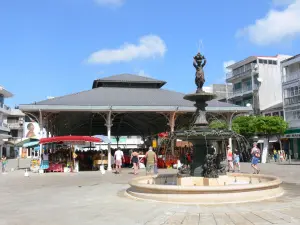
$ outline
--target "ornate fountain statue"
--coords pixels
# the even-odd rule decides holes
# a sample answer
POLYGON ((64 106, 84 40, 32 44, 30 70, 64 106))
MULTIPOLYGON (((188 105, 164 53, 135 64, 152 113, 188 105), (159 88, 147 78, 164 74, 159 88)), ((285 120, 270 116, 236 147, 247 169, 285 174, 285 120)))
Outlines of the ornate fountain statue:
POLYGON ((194 58, 194 66, 196 69, 196 75, 195 82, 197 86, 196 93, 185 95, 184 99, 195 102, 196 111, 194 121, 190 130, 183 130, 175 131, 175 138, 188 141, 193 144, 192 163, 183 167, 177 175, 169 174, 161 174, 157 176, 147 176, 134 178, 130 183, 130 188, 126 190, 126 195, 135 199, 143 199, 153 201, 192 204, 219 204, 238 203, 252 201, 259 201, 280 196, 284 193, 280 186, 281 182, 277 177, 261 175, 225 173, 225 167, 220 164, 221 158, 217 157, 215 147, 212 145, 217 142, 225 142, 225 140, 232 137, 238 139, 237 135, 234 131, 228 130, 218 130, 209 128, 206 118, 206 102, 216 98, 214 94, 202 91, 202 87, 205 81, 203 69, 206 63, 206 58, 199 53, 194 58), (238 194, 238 198, 232 198, 233 194, 238 194))
POLYGON ((195 56, 194 57, 193 66, 194 66, 196 70, 195 77, 195 83, 197 87, 197 89, 196 93, 199 93, 203 91, 202 89, 203 85, 205 82, 204 70, 203 69, 206 64, 206 59, 203 54, 202 56, 199 51, 199 53, 195 56))
POLYGON ((194 66, 196 70, 195 79, 195 83, 197 87, 196 93, 192 94, 185 95, 184 99, 195 102, 194 106, 196 107, 195 117, 194 120, 193 127, 191 130, 175 132, 179 138, 186 138, 183 136, 188 136, 188 140, 193 143, 194 149, 193 162, 189 168, 185 168, 180 172, 185 175, 188 173, 192 176, 198 176, 203 177, 214 178, 218 177, 220 173, 224 172, 224 168, 220 164, 218 159, 217 161, 217 156, 211 148, 211 142, 214 141, 221 140, 227 137, 231 137, 232 132, 228 131, 224 131, 220 136, 216 131, 209 128, 208 123, 206 119, 206 102, 216 98, 215 94, 204 92, 202 89, 203 85, 205 82, 204 71, 203 69, 206 64, 206 58, 199 53, 194 57, 193 67, 194 66))

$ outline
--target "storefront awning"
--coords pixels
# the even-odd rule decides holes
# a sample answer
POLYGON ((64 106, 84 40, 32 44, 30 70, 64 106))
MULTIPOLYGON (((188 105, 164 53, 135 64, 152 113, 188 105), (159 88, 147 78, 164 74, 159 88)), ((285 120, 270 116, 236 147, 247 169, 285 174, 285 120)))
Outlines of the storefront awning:
POLYGON ((22 146, 25 148, 28 148, 33 147, 39 145, 39 141, 34 141, 26 143, 22 146))
POLYGON ((101 135, 94 135, 96 136, 92 136, 98 138, 102 140, 102 142, 107 143, 111 143, 111 141, 107 136, 101 135))
POLYGON ((17 143, 15 146, 20 147, 24 147, 24 144, 27 144, 31 142, 35 142, 39 140, 39 138, 35 137, 37 138, 27 138, 17 143))
POLYGON ((63 142, 63 143, 68 142, 89 142, 98 143, 103 141, 99 138, 87 136, 55 136, 57 137, 44 138, 40 139, 40 144, 54 143, 58 143, 63 142))

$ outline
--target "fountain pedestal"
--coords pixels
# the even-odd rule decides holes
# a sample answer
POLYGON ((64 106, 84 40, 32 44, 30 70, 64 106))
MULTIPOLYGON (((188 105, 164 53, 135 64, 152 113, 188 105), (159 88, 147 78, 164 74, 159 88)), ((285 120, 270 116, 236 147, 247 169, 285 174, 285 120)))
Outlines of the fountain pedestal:
MULTIPOLYGON (((211 146, 211 140, 216 140, 214 136, 213 138, 208 134, 212 131, 208 127, 208 123, 206 119, 206 106, 208 105, 205 103, 217 97, 213 94, 202 91, 198 93, 185 95, 184 98, 185 99, 196 103, 194 105, 196 108, 194 123, 191 131, 190 129, 189 133, 187 138, 193 145, 193 162, 191 166, 191 171, 189 175, 199 177, 203 176, 203 165, 205 162, 205 158, 207 154, 212 153, 212 149, 208 146, 211 146), (207 133, 207 135, 204 134, 207 133)), ((181 137, 186 138, 186 132, 177 132, 177 136, 181 137)))

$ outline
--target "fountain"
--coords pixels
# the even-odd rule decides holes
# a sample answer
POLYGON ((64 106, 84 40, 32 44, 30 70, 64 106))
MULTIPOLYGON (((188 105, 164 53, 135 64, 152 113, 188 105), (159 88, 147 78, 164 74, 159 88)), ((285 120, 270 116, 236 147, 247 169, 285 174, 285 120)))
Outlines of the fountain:
POLYGON ((277 177, 265 175, 251 174, 229 173, 225 174, 225 168, 220 163, 211 144, 212 141, 224 140, 236 136, 235 132, 228 130, 216 130, 208 128, 208 123, 206 119, 206 102, 215 98, 215 94, 203 92, 202 87, 205 81, 203 68, 206 63, 206 58, 199 53, 194 58, 194 66, 196 69, 196 75, 195 82, 197 86, 197 90, 195 94, 184 95, 184 99, 195 102, 196 111, 194 123, 192 129, 175 132, 176 138, 182 139, 186 139, 193 144, 193 161, 189 169, 180 170, 178 174, 139 177, 134 179, 129 183, 131 187, 126 192, 127 196, 139 199, 144 199, 165 202, 191 204, 215 204, 236 203, 258 201, 277 197, 283 194, 283 190, 280 186, 281 182, 277 177))

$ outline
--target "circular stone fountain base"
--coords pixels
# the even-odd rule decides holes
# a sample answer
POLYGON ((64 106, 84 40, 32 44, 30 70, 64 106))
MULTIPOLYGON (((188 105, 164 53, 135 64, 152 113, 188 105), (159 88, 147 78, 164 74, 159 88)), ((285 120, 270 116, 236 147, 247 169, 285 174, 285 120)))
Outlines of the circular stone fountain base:
POLYGON ((137 199, 170 203, 187 204, 200 204, 205 205, 218 204, 239 203, 261 201, 281 196, 284 192, 280 186, 281 182, 277 177, 266 175, 238 174, 228 174, 217 178, 189 177, 183 177, 179 178, 175 175, 155 176, 147 176, 135 178, 129 183, 131 187, 126 192, 127 196, 137 199))

